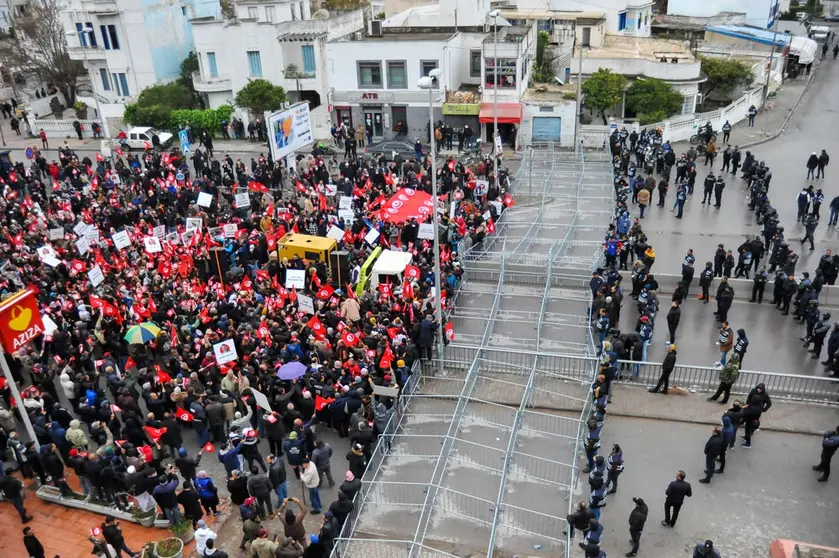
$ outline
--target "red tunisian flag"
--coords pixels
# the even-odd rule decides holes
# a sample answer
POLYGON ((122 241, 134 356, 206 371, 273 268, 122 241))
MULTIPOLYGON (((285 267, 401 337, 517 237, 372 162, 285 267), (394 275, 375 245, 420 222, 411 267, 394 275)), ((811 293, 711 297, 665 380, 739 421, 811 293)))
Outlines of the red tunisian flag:
POLYGON ((379 283, 378 288, 381 292, 384 297, 389 298, 392 296, 392 291, 391 287, 389 283, 379 283))
POLYGON ((405 276, 411 279, 419 279, 421 273, 419 267, 411 265, 407 265, 404 272, 405 276))
POLYGON ((489 219, 486 223, 486 228, 487 232, 491 234, 495 232, 496 228, 495 224, 492 219, 489 219))
POLYGON ((317 299, 326 300, 330 298, 334 292, 334 288, 330 285, 324 285, 317 291, 316 295, 317 299))
POLYGON ((511 194, 507 193, 503 199, 503 204, 508 207, 512 207, 515 206, 515 201, 511 194))
POLYGON ((93 295, 89 296, 90 305, 95 309, 100 309, 103 315, 110 318, 115 318, 118 323, 122 323, 123 319, 120 314, 116 306, 104 300, 93 295))
POLYGON ((444 332, 445 336, 449 341, 453 341, 455 339, 455 335, 453 325, 451 322, 447 322, 444 327, 444 332))
POLYGON ((325 328, 324 326, 317 317, 318 316, 313 316, 306 324, 316 335, 320 335, 325 333, 325 328))
POLYGON ((175 413, 177 418, 182 421, 187 422, 191 422, 194 418, 193 414, 185 409, 181 408, 177 408, 175 413))
POLYGON ((346 346, 354 346, 358 343, 359 339, 357 334, 351 332, 347 332, 342 335, 342 340, 346 346))
POLYGON ((409 300, 414 298, 414 292, 412 284, 410 280, 405 280, 403 287, 403 300, 409 300))
POLYGON ((315 407, 316 411, 321 411, 327 407, 330 404, 336 400, 330 397, 331 398, 324 398, 321 396, 316 394, 315 399, 315 407))
POLYGON ((86 272, 87 267, 86 263, 82 260, 74 259, 71 264, 71 268, 78 273, 86 272))
POLYGON ((256 333, 257 337, 264 340, 270 341, 271 337, 269 327, 268 329, 267 321, 263 318, 256 333))
POLYGON ((159 443, 162 436, 164 434, 169 430, 165 427, 159 429, 148 426, 144 426, 144 430, 154 443, 159 443))
POLYGON ((172 378, 167 372, 163 371, 159 364, 155 364, 154 368, 157 374, 156 377, 157 381, 162 384, 170 382, 172 378))
POLYGON ((384 351, 379 363, 380 367, 385 369, 390 368, 394 357, 394 355, 389 344, 387 344, 384 351))

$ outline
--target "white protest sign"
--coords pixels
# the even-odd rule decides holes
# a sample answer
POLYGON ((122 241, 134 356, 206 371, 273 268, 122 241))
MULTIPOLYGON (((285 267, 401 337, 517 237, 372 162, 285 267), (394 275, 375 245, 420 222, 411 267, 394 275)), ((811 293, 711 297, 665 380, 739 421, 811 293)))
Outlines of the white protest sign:
POLYGON ((326 196, 335 196, 337 193, 337 185, 332 183, 328 183, 324 185, 324 192, 326 196))
POLYGON ((90 244, 87 238, 83 237, 77 240, 75 244, 80 254, 83 256, 88 252, 90 248, 90 244))
POLYGON ((37 252, 39 256, 42 261, 46 258, 56 258, 57 255, 54 249, 51 245, 45 245, 37 248, 37 252))
POLYGON ((297 299, 298 307, 300 311, 306 314, 315 314, 314 301, 311 297, 305 295, 298 294, 297 299))
POLYGON ((256 402, 259 407, 271 413, 272 409, 266 395, 252 387, 249 388, 254 397, 256 402))
POLYGON ((430 240, 434 238, 434 228, 433 224, 429 223, 423 223, 419 225, 418 238, 423 239, 428 239, 430 240))
POLYGON ((42 314, 42 321, 44 325, 44 335, 51 335, 59 328, 48 314, 42 314))
POLYGON ((305 270, 287 269, 286 274, 285 287, 290 290, 293 287, 299 291, 305 289, 305 270))
POLYGON ((235 238, 236 234, 238 230, 238 225, 234 223, 229 224, 224 224, 222 227, 225 238, 235 238))
POLYGON ((374 383, 372 387, 374 394, 382 396, 397 397, 399 392, 399 387, 389 387, 377 385, 374 383))
POLYGON ((78 235, 78 236, 82 236, 86 228, 87 228, 87 224, 82 221, 78 222, 73 228, 74 233, 78 235))
POLYGON ((177 232, 173 232, 166 235, 166 240, 172 245, 176 245, 180 244, 180 236, 177 232))
POLYGON ((235 205, 237 209, 250 209, 250 200, 249 195, 246 191, 245 193, 237 193, 235 196, 235 205))
POLYGON ((488 210, 482 214, 482 219, 485 221, 487 221, 491 219, 492 217, 491 212, 488 210))
POLYGON ((208 208, 212 205, 213 197, 211 194, 204 192, 200 192, 198 196, 197 203, 199 206, 208 208))
POLYGON ((115 247, 119 250, 125 249, 131 245, 130 237, 127 231, 120 231, 111 236, 115 247))
POLYGON ((484 180, 476 180, 476 185, 474 191, 474 195, 479 196, 486 195, 488 191, 489 185, 488 181, 484 180))
POLYGON ((344 222, 350 225, 354 224, 355 216, 353 210, 349 209, 339 209, 338 214, 339 218, 344 220, 344 222))
POLYGON ((186 227, 185 227, 187 231, 200 229, 202 226, 202 218, 187 218, 186 221, 186 227))
POLYGON ((56 267, 62 262, 59 259, 53 256, 45 256, 47 257, 42 257, 41 260, 44 264, 50 265, 52 267, 56 267))
POLYGON ((338 242, 340 242, 343 238, 345 233, 344 230, 334 225, 333 224, 327 233, 327 238, 332 238, 338 242))
POLYGON ((99 245, 99 230, 93 226, 89 226, 85 231, 84 235, 87 239, 91 245, 99 245))
POLYGON ((151 253, 156 253, 162 251, 160 240, 154 236, 145 236, 143 240, 146 252, 151 253))
POLYGON ((189 244, 190 241, 195 234, 196 233, 192 230, 188 230, 186 231, 180 235, 181 237, 181 242, 185 245, 189 244))
POLYGON ((377 242, 380 234, 376 229, 371 229, 367 234, 364 239, 367 243, 374 247, 377 242))
POLYGON ((164 225, 158 225, 160 226, 155 226, 153 230, 154 236, 162 240, 166 235, 166 226, 164 225))
POLYGON ((454 217, 456 213, 458 202, 459 201, 452 201, 450 207, 450 214, 449 212, 450 217, 454 217))
POLYGON ((63 239, 64 235, 64 228, 53 228, 49 230, 49 240, 59 240, 63 239))
POLYGON ((213 345, 214 354, 217 364, 221 365, 238 359, 238 356, 233 339, 228 339, 213 345))
POLYGON ((352 197, 342 196, 339 199, 338 210, 352 210, 352 197))
POLYGON ((503 206, 502 202, 496 201, 490 201, 490 205, 491 203, 496 209, 496 213, 497 215, 501 215, 503 207, 503 206))
POLYGON ((91 283, 94 288, 101 284, 105 279, 103 272, 99 265, 95 265, 88 273, 88 277, 91 283))

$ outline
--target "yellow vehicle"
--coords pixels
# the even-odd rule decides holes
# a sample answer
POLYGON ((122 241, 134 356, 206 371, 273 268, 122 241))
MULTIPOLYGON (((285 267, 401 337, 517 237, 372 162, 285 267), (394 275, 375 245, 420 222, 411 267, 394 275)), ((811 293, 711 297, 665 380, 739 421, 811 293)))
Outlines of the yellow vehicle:
POLYGON ((334 239, 330 238, 314 236, 296 233, 288 233, 279 241, 277 246, 280 260, 286 258, 290 259, 296 255, 305 260, 312 261, 325 262, 329 264, 329 254, 337 248, 337 243, 334 239))

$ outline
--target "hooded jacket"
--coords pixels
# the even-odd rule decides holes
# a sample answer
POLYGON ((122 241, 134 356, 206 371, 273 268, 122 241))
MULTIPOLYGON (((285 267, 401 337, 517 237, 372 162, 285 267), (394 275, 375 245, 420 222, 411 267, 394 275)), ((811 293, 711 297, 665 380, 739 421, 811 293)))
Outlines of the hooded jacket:
POLYGON ((764 383, 759 383, 749 394, 746 401, 747 406, 757 411, 757 415, 759 419, 761 413, 768 411, 771 406, 771 400, 766 391, 764 383))
POLYGON ((749 343, 745 330, 741 328, 737 330, 737 337, 735 341, 733 349, 735 353, 741 355, 746 354, 749 343))
POLYGON ((60 376, 59 375, 61 386, 65 395, 68 399, 72 400, 76 399, 76 384, 72 380, 67 372, 62 372, 60 376))
POLYGON ((72 449, 87 450, 89 443, 85 434, 81 427, 81 422, 75 419, 70 422, 70 427, 66 433, 66 439, 72 449))
POLYGON ((735 427, 732 423, 731 418, 727 415, 723 415, 722 420, 722 434, 724 439, 727 444, 730 444, 734 438, 736 431, 735 427))

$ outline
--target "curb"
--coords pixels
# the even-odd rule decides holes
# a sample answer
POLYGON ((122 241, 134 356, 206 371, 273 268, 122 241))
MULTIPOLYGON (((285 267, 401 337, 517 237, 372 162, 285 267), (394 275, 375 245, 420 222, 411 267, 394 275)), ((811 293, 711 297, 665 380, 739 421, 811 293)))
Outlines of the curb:
POLYGON ((759 145, 775 139, 782 135, 785 131, 791 119, 797 110, 804 96, 807 92, 813 80, 821 67, 821 62, 811 73, 804 88, 778 131, 772 135, 765 138, 741 145, 740 147, 744 149, 759 145))

